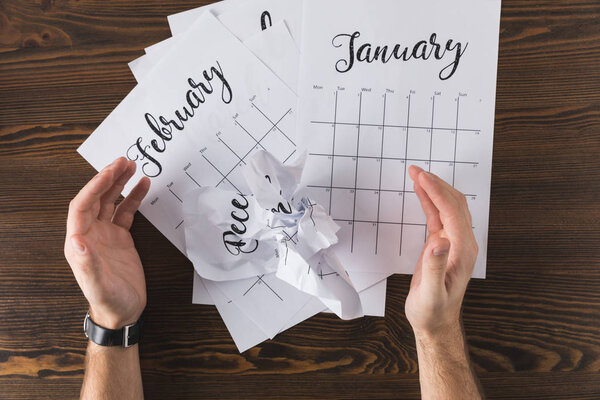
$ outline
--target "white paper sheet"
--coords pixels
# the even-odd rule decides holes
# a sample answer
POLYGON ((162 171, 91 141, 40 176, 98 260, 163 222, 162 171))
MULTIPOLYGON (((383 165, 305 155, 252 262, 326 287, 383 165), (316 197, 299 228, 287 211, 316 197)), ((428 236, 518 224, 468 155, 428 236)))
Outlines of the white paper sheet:
MULTIPOLYGON (((299 62, 299 52, 295 47, 287 29, 283 22, 279 22, 272 27, 255 35, 244 43, 269 67, 290 86, 295 88, 297 84, 294 80, 297 78, 297 69, 299 62)), ((202 279, 194 272, 193 301, 196 304, 213 304, 204 286, 200 284, 202 279)), ((380 315, 376 312, 370 312, 371 308, 378 310, 385 307, 385 292, 379 292, 379 301, 378 305, 374 305, 375 295, 369 298, 371 301, 365 305, 367 315, 380 315)), ((148 48, 154 59, 159 60, 168 50, 168 46, 155 46, 148 48)), ((142 76, 150 71, 153 65, 146 65, 144 70, 132 70, 137 75, 139 80, 143 79, 142 76)), ((358 287, 365 288, 365 282, 357 281, 358 287)), ((369 278, 365 281, 367 286, 372 284, 372 279, 369 278)), ((381 280, 382 278, 378 276, 374 279, 381 280)), ((338 309, 338 314, 342 311, 338 309)), ((148 61, 153 58, 147 58, 148 61)))
POLYGON ((292 91, 296 92, 298 85, 298 77, 300 61, 300 53, 286 25, 285 21, 279 21, 271 27, 244 40, 244 44, 280 78, 292 91))
POLYGON ((280 22, 285 21, 292 37, 299 49, 301 36, 302 22, 302 0, 252 0, 247 1, 232 9, 219 15, 219 20, 237 37, 242 39, 250 37, 262 30, 267 30, 272 26, 280 22))
POLYGON ((210 295, 204 282, 204 280, 194 271, 193 278, 192 303, 200 305, 215 305, 214 301, 210 295))
POLYGON ((385 315, 387 285, 387 279, 384 279, 372 286, 360 292, 359 293, 364 315, 367 316, 384 317, 385 315))
MULTIPOLYGON (((296 78, 295 68, 289 68, 289 65, 298 65, 294 62, 281 62, 281 60, 297 60, 297 49, 293 49, 293 42, 284 24, 280 22, 275 24, 262 35, 255 35, 255 41, 248 40, 246 44, 256 54, 262 59, 268 59, 270 55, 277 55, 271 59, 274 66, 270 68, 280 76, 285 76, 284 81, 289 82, 288 86, 295 88, 297 84, 292 81, 296 78), (269 44, 277 44, 274 51, 268 51, 261 53, 269 44), (271 38, 266 39, 270 34, 271 38), (286 34, 282 34, 285 30, 286 34)), ((260 333, 246 334, 244 338, 237 334, 231 333, 241 351, 246 346, 250 347, 264 339, 264 333, 261 328, 266 329, 271 337, 286 326, 281 327, 282 322, 291 315, 295 315, 288 323, 297 323, 308 317, 317 307, 302 307, 302 300, 297 299, 289 302, 295 306, 277 314, 276 323, 270 326, 262 320, 263 316, 253 315, 255 321, 259 321, 259 325, 254 324, 253 319, 245 319, 258 328, 260 333), (306 311, 304 316, 302 310, 306 311), (300 305, 300 310, 296 311, 300 305)), ((239 300, 235 302, 229 299, 225 293, 216 285, 212 284, 213 293, 217 287, 219 299, 227 298, 226 307, 222 302, 217 304, 219 311, 225 313, 224 320, 229 320, 228 328, 236 332, 248 327, 238 321, 244 321, 246 313, 251 315, 257 308, 252 308, 253 303, 244 298, 241 303, 242 308, 238 307, 239 300), (237 322, 234 328, 230 328, 232 318, 237 322), (244 312, 243 307, 250 308, 244 312)), ((367 304, 366 308, 369 312, 377 315, 381 314, 385 304, 385 281, 383 281, 362 292, 360 296, 367 304), (375 297, 379 301, 372 301, 375 297)), ((148 54, 158 60, 168 53, 174 41, 169 39, 147 49, 148 54)), ((194 290, 194 302, 202 301, 208 302, 207 296, 194 290)), ((148 63, 145 75, 155 68, 155 59, 148 63)), ((257 288, 269 279, 268 275, 255 281, 257 288)), ((365 281, 372 281, 375 277, 379 281, 387 275, 378 275, 368 276, 365 281)), ((202 283, 195 276, 193 285, 199 288, 203 287, 202 283)), ((134 64, 141 65, 143 60, 135 60, 134 64)), ((229 293, 234 297, 237 292, 237 288, 229 293)), ((258 304, 264 304, 259 296, 258 304)), ((280 290, 287 294, 286 289, 280 290)), ((270 286, 276 286, 272 281, 270 286)))
MULTIPOLYGON (((255 55, 294 92, 297 90, 298 83, 299 59, 300 54, 290 34, 285 21, 281 21, 276 23, 268 29, 255 34, 242 41, 244 45, 255 55)), ((146 48, 147 54, 131 61, 128 65, 134 76, 138 82, 143 81, 145 77, 169 51, 170 48, 174 42, 174 38, 170 38, 146 48)))
POLYGON ((484 279, 487 240, 500 0, 462 0, 453 2, 430 0, 414 3, 391 0, 305 0, 298 127, 309 153, 303 183, 311 188, 311 198, 327 207, 328 211, 342 227, 337 255, 349 271, 412 273, 426 236, 425 219, 407 172, 410 165, 417 165, 438 175, 467 195, 480 252, 473 276, 484 279), (406 46, 408 52, 403 59, 402 53, 406 46))
POLYGON ((195 22, 205 11, 209 10, 213 15, 218 16, 223 13, 232 10, 246 2, 252 0, 226 0, 184 11, 170 15, 167 18, 172 35, 179 35, 185 32, 188 28, 192 26, 195 22))
MULTIPOLYGON (((100 169, 119 156, 127 156, 138 163, 138 170, 131 181, 135 182, 145 174, 153 179, 150 191, 139 210, 172 242, 185 254, 182 209, 185 195, 191 188, 208 185, 237 189, 236 184, 243 181, 238 168, 244 164, 244 159, 260 148, 266 149, 283 161, 295 154, 294 121, 295 95, 257 59, 211 15, 207 13, 178 41, 153 69, 147 79, 138 85, 107 118, 78 150, 96 169, 100 169), (184 105, 190 111, 186 96, 195 104, 194 94, 205 99, 194 111, 195 115, 185 120, 184 105), (162 115, 166 120, 177 119, 174 123, 163 124, 160 120, 162 115), (183 130, 174 129, 174 124, 183 125, 183 130), (183 117, 180 124, 175 110, 183 117), (207 90, 201 90, 200 84, 207 86, 207 90), (193 52, 189 48, 202 49, 193 52)), ((133 186, 130 182, 123 190, 126 195, 133 186)))
POLYGON ((302 6, 301 1, 291 0, 268 0, 250 1, 243 4, 228 4, 231 0, 227 2, 222 2, 200 7, 181 13, 169 16, 173 34, 178 36, 171 37, 146 48, 146 55, 140 57, 129 64, 131 70, 138 82, 168 50, 182 33, 186 31, 200 15, 206 12, 210 12, 214 15, 237 37, 244 42, 262 60, 269 56, 269 66, 294 91, 297 86, 297 78, 299 62, 293 62, 288 57, 297 58, 296 54, 299 49, 299 42, 301 26, 302 6), (272 58, 271 54, 278 54, 272 58), (259 34, 266 31, 265 35, 259 34))
MULTIPOLYGON (((242 0, 224 0, 168 16, 169 21, 173 20, 177 26, 175 28, 178 34, 184 33, 187 29, 191 27, 198 18, 205 12, 211 12, 214 16, 218 16, 223 13, 229 10, 233 11, 241 4, 242 0)), ((142 75, 150 71, 155 64, 164 54, 175 40, 171 37, 145 48, 146 55, 140 57, 128 64, 137 81, 140 82, 142 75)))
MULTIPOLYGON (((201 281, 196 274, 195 279, 197 285, 206 285, 207 291, 212 297, 219 312, 239 351, 243 352, 268 339, 268 335, 238 306, 238 302, 234 302, 225 295, 216 282, 205 280, 201 281)), ((385 279, 360 292, 361 301, 365 315, 384 317, 385 301, 381 302, 381 298, 385 299, 386 285, 385 279)), ((281 329, 279 333, 283 332, 321 312, 328 312, 328 310, 318 298, 313 297, 298 311, 289 319, 281 329)), ((263 317, 259 315, 259 320, 263 317)))
POLYGON ((156 43, 144 49, 149 58, 154 58, 155 61, 163 56, 168 50, 170 46, 172 46, 175 41, 174 37, 171 37, 156 43))
POLYGON ((287 320, 299 310, 308 299, 292 293, 294 288, 304 293, 317 297, 342 319, 358 318, 363 314, 358 292, 344 268, 329 251, 338 241, 336 234, 339 228, 320 206, 303 195, 303 188, 299 187, 305 156, 285 166, 268 152, 261 150, 248 159, 242 171, 249 191, 242 194, 211 187, 196 188, 183 205, 187 254, 201 278, 220 282, 220 287, 228 297, 249 303, 248 297, 240 298, 239 293, 228 291, 226 281, 251 278, 255 280, 251 286, 265 284, 281 302, 272 303, 273 296, 269 295, 264 303, 261 299, 250 306, 265 317, 263 322, 255 320, 263 330, 265 325, 271 326, 265 332, 271 336, 280 331, 287 320), (281 310, 279 319, 272 316, 281 310), (288 304, 288 298, 293 298, 293 304, 288 304), (279 284, 278 279, 291 286, 279 284), (280 287, 279 294, 273 287, 280 287))
POLYGON ((281 331, 289 320, 310 301, 313 297, 296 289, 292 286, 279 279, 272 273, 245 280, 219 282, 219 287, 240 309, 246 315, 255 323, 271 338, 281 331))
POLYGON ((239 309, 236 303, 231 300, 221 291, 216 283, 208 280, 198 281, 198 284, 204 285, 211 297, 214 301, 218 311, 233 339, 240 353, 245 351, 268 339, 269 338, 265 332, 239 309))
POLYGON ((238 0, 230 0, 208 6, 200 7, 168 16, 169 27, 174 37, 185 32, 201 14, 208 10, 220 19, 232 32, 235 36, 243 40, 263 30, 280 21, 285 20, 295 41, 299 47, 302 27, 302 0, 248 0, 244 1, 238 0))
MULTIPOLYGON (((299 50, 296 48, 285 23, 281 21, 265 31, 262 31, 249 38, 244 43, 267 67, 283 80, 283 81, 290 89, 295 90, 297 86, 297 79, 299 63, 299 50)), ((193 297, 198 299, 202 298, 204 300, 195 304, 213 304, 203 286, 196 283, 202 280, 198 275, 198 279, 194 279, 193 293, 193 297)), ((164 46, 159 49, 163 52, 168 50, 164 46)), ((161 54, 154 53, 154 57, 160 57, 161 54)), ((383 303, 385 303, 385 297, 383 297, 383 303)))

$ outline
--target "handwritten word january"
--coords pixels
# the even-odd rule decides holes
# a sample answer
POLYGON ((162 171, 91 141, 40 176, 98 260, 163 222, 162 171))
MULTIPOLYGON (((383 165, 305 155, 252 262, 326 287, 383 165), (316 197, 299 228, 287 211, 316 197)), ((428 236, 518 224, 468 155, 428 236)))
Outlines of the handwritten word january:
POLYGON ((195 115, 197 109, 207 100, 207 96, 214 92, 213 80, 221 83, 221 100, 227 105, 233 100, 233 91, 224 74, 220 64, 217 60, 215 66, 203 71, 202 75, 204 82, 197 83, 193 78, 188 78, 187 82, 190 88, 185 95, 186 105, 174 111, 174 118, 169 119, 162 115, 157 118, 150 113, 144 113, 145 122, 156 137, 150 140, 150 144, 144 144, 144 138, 140 136, 133 145, 128 148, 126 155, 131 160, 147 160, 142 166, 143 173, 149 177, 157 177, 162 171, 162 166, 158 159, 159 154, 165 152, 168 142, 173 139, 173 130, 183 131, 187 121, 195 115))
POLYGON ((446 80, 453 76, 459 65, 460 59, 467 49, 468 43, 463 44, 450 39, 443 46, 437 42, 437 33, 432 33, 428 41, 424 40, 419 41, 411 47, 398 44, 392 46, 384 45, 382 46, 378 45, 374 47, 371 43, 358 44, 361 33, 357 31, 352 34, 338 34, 332 40, 332 45, 336 48, 347 47, 348 53, 348 57, 339 59, 335 65, 336 70, 341 73, 345 73, 351 70, 356 62, 363 62, 372 63, 376 61, 380 61, 385 64, 389 62, 393 59, 406 62, 412 59, 417 59, 428 60, 433 56, 436 60, 441 60, 449 53, 454 53, 454 58, 451 63, 446 66, 440 71, 439 76, 440 80, 446 80))

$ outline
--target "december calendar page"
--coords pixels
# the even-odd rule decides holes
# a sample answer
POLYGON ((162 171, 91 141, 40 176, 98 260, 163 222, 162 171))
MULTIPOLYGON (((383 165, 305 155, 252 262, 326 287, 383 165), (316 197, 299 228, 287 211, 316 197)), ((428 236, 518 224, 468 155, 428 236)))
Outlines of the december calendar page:
POLYGON ((408 166, 416 165, 439 176, 465 194, 473 219, 473 228, 480 250, 473 277, 485 278, 499 28, 500 0, 463 0, 457 1, 429 0, 417 2, 390 0, 305 0, 298 113, 299 132, 309 155, 303 181, 314 199, 324 206, 341 227, 337 253, 347 270, 411 274, 426 239, 425 219, 408 173, 408 166))

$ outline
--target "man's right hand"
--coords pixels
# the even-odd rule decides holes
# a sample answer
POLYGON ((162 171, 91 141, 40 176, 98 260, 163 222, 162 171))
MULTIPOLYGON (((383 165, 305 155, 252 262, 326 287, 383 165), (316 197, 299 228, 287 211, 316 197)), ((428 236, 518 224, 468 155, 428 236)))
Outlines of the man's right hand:
POLYGON ((461 307, 465 291, 472 274, 478 250, 472 228, 472 221, 464 195, 436 176, 412 165, 408 171, 414 183, 414 188, 426 216, 428 233, 428 237, 411 282, 410 291, 405 304, 406 315, 417 337, 434 337, 442 332, 455 331, 459 326, 461 307))
POLYGON ((115 329, 137 322, 146 304, 146 292, 143 268, 129 231, 135 213, 150 187, 149 178, 144 178, 133 188, 128 196, 115 208, 115 203, 128 180, 134 175, 136 164, 123 158, 119 158, 96 175, 78 194, 70 203, 67 224, 64 252, 77 281, 90 305, 90 315, 93 321, 106 328, 115 329))

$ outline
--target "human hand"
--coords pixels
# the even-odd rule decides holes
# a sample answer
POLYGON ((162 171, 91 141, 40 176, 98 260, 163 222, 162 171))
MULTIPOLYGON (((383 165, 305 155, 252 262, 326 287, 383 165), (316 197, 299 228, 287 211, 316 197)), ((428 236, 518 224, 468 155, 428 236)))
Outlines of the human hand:
POLYGON ((478 247, 473 233, 471 217, 464 195, 459 192, 438 177, 415 166, 411 166, 409 172, 414 184, 414 188, 426 216, 428 237, 411 282, 410 291, 405 304, 406 315, 417 336, 432 337, 444 332, 455 332, 460 326, 460 315, 462 302, 466 288, 472 274, 478 251, 478 247))
POLYGON ((67 230, 64 249, 65 256, 72 269, 78 283, 90 305, 90 315, 93 321, 106 328, 115 329, 137 321, 146 305, 146 292, 143 268, 129 231, 135 213, 150 187, 150 180, 144 176, 115 210, 114 204, 126 184, 135 172, 136 164, 121 157, 105 168, 91 180, 84 187, 70 203, 67 222, 67 230))

